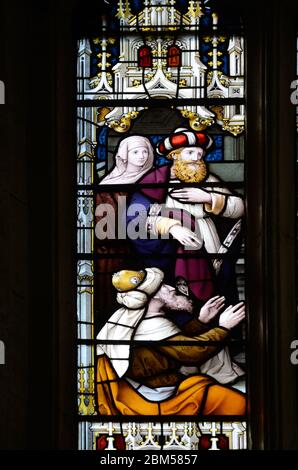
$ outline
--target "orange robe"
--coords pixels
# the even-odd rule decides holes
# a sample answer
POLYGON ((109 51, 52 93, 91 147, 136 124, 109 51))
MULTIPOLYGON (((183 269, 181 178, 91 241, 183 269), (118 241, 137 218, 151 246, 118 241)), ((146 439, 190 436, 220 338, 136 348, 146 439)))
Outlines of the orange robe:
POLYGON ((245 415, 245 399, 243 394, 229 388, 220 385, 210 377, 203 375, 196 375, 187 378, 180 383, 175 394, 171 397, 159 402, 153 402, 146 399, 136 391, 123 379, 119 379, 111 365, 107 356, 103 355, 98 357, 97 370, 97 398, 99 414, 112 416, 121 415, 135 416, 140 415, 146 416, 189 415, 245 415))

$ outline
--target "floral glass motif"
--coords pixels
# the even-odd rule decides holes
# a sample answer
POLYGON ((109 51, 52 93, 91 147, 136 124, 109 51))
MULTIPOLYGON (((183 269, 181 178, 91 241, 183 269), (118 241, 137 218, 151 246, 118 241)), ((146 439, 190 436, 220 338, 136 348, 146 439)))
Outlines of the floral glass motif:
POLYGON ((246 448, 245 302, 245 248, 243 235, 245 152, 244 40, 240 17, 232 25, 228 12, 217 12, 216 2, 177 0, 111 1, 99 22, 97 37, 79 39, 77 62, 77 211, 78 387, 79 449, 109 450, 128 450, 194 449, 203 450, 246 448))

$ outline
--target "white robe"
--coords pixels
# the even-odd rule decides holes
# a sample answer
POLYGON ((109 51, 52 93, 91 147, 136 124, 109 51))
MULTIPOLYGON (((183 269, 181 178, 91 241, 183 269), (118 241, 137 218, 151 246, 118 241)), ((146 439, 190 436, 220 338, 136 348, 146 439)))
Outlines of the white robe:
MULTIPOLYGON (((242 217, 244 213, 244 207, 243 200, 238 196, 232 195, 227 188, 221 187, 206 187, 205 189, 209 191, 212 199, 212 202, 209 213, 205 209, 205 205, 201 203, 191 203, 179 202, 178 200, 173 198, 168 194, 166 201, 166 207, 171 209, 173 208, 186 211, 195 217, 198 230, 197 235, 202 241, 208 253, 218 253, 221 243, 214 223, 209 215, 216 206, 217 205, 217 201, 223 194, 225 197, 225 206, 223 212, 219 214, 224 217, 235 219, 242 217)), ((211 173, 206 180, 206 182, 214 183, 219 182, 218 178, 211 173)))

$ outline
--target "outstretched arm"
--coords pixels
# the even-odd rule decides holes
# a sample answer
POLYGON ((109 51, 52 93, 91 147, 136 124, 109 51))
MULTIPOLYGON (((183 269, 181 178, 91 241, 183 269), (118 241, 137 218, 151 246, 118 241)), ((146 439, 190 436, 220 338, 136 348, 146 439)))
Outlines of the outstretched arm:
POLYGON ((185 365, 194 365, 199 366, 223 349, 229 337, 229 330, 222 327, 217 327, 197 336, 188 336, 181 334, 169 339, 169 343, 172 341, 177 341, 182 344, 159 346, 158 350, 178 362, 185 365), (190 345, 185 345, 184 342, 192 343, 190 345))
POLYGON ((245 317, 245 306, 243 302, 240 302, 234 306, 230 305, 220 316, 219 321, 219 325, 229 330, 233 328, 239 324, 245 317))
POLYGON ((230 330, 240 323, 245 318, 245 307, 242 302, 234 306, 229 306, 220 316, 219 323, 220 327, 213 328, 206 332, 197 336, 190 336, 178 335, 172 338, 173 341, 189 342, 193 343, 190 346, 181 344, 177 345, 161 346, 158 349, 173 359, 183 364, 200 365, 220 351, 224 346, 229 337, 230 330))
POLYGON ((223 307, 225 302, 225 297, 221 296, 216 296, 211 298, 203 305, 203 306, 200 311, 199 318, 200 321, 205 324, 209 323, 220 311, 223 307))
POLYGON ((190 317, 190 319, 180 327, 185 335, 190 336, 197 336, 210 330, 208 324, 211 320, 215 318, 223 307, 225 302, 225 298, 220 296, 216 296, 211 298, 204 304, 200 310, 198 318, 190 317))

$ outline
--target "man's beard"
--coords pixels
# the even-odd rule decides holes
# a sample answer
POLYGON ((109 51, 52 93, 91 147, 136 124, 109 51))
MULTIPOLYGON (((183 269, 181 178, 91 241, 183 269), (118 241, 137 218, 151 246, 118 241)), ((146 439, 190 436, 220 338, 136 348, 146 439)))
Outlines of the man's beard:
POLYGON ((174 162, 173 170, 175 175, 180 181, 192 183, 198 183, 204 180, 208 173, 207 167, 204 160, 196 161, 197 162, 179 160, 179 156, 174 162))
POLYGON ((181 310, 185 311, 190 312, 193 310, 193 305, 191 300, 185 296, 184 295, 180 295, 169 293, 161 293, 163 294, 159 294, 159 298, 164 302, 164 307, 169 310, 181 310))

